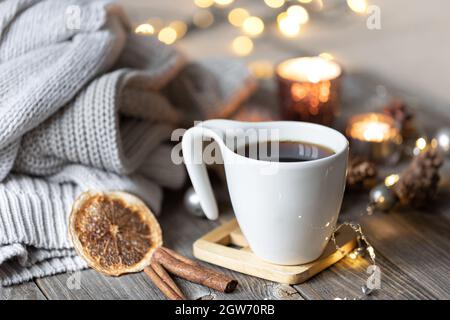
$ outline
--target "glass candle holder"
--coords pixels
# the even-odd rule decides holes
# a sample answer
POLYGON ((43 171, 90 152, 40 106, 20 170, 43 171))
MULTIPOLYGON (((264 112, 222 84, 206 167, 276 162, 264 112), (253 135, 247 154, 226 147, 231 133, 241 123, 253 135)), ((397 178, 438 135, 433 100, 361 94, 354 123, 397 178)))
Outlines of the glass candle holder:
POLYGON ((313 122, 329 126, 333 123, 334 119, 340 108, 340 86, 342 71, 341 67, 335 62, 321 57, 301 57, 287 60, 279 64, 276 69, 276 74, 278 83, 280 103, 282 117, 287 120, 292 120, 313 122))
POLYGON ((398 162, 401 154, 401 148, 402 138, 393 118, 385 114, 377 113, 366 113, 353 116, 349 120, 346 130, 346 134, 350 143, 350 153, 355 156, 378 163, 387 163, 392 164, 398 162))

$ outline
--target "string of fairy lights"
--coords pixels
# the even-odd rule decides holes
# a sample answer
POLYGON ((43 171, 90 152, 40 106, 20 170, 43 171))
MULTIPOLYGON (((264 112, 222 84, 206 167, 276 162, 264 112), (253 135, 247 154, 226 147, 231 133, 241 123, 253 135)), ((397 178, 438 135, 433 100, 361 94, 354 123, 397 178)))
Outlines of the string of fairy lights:
POLYGON ((369 6, 367 0, 264 0, 264 5, 271 9, 272 13, 270 16, 259 16, 251 12, 252 10, 248 7, 249 1, 221 0, 193 0, 196 9, 189 21, 176 20, 167 22, 159 18, 151 18, 135 27, 136 34, 155 36, 163 43, 171 45, 184 37, 191 31, 208 28, 218 22, 226 21, 233 27, 239 29, 239 34, 230 43, 231 52, 239 56, 248 56, 254 51, 256 39, 269 29, 269 25, 275 24, 280 35, 287 38, 296 38, 302 35, 303 26, 310 21, 310 13, 316 14, 327 10, 328 3, 343 4, 353 12, 357 14, 366 14, 369 6))

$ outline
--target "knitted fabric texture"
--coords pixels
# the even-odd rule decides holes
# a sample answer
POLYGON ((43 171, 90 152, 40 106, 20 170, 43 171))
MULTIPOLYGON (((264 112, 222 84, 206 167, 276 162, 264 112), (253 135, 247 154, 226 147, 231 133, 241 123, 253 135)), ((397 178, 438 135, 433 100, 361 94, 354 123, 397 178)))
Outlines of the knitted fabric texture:
POLYGON ((167 142, 176 124, 184 119, 183 109, 178 106, 185 101, 196 101, 200 109, 215 98, 217 108, 235 104, 250 94, 249 75, 239 63, 232 61, 224 64, 221 72, 217 73, 217 61, 205 61, 200 68, 193 64, 188 64, 180 53, 152 38, 139 36, 129 32, 129 24, 120 6, 107 1, 59 0, 7 0, 0 2, 0 139, 0 285, 11 285, 38 277, 86 268, 85 262, 76 256, 67 234, 67 218, 74 200, 80 193, 89 189, 102 190, 124 190, 140 196, 155 213, 159 213, 162 197, 161 187, 176 188, 183 184, 185 177, 184 168, 171 162, 171 147, 167 142), (206 100, 203 93, 190 88, 186 68, 199 68, 197 79, 210 79, 212 70, 221 77, 213 77, 215 91, 209 93, 206 100), (68 26, 67 8, 79 8, 80 19, 74 28, 68 26))

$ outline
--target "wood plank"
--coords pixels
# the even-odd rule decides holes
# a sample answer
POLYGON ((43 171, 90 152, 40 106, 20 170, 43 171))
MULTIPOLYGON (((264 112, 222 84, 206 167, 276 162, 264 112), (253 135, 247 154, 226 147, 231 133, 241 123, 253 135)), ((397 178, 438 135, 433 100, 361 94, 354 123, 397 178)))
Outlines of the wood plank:
MULTIPOLYGON (((192 248, 193 240, 198 238, 215 227, 219 225, 219 221, 209 221, 203 218, 194 217, 187 212, 183 207, 181 198, 183 193, 170 194, 166 199, 165 204, 163 209, 164 213, 160 220, 162 226, 165 245, 188 257, 193 258, 192 248)), ((207 298, 211 295, 216 299, 237 299, 241 300, 262 299, 303 299, 293 287, 282 285, 256 278, 247 276, 243 274, 201 262, 211 268, 219 271, 233 277, 238 280, 239 284, 235 292, 228 294, 220 293, 198 285, 182 280, 178 282, 181 288, 190 299, 197 299, 203 297, 207 298)), ((220 219, 227 220, 231 217, 229 212, 222 215, 220 219)))
POLYGON ((93 270, 85 270, 80 272, 71 274, 63 274, 35 280, 41 289, 48 298, 54 300, 63 300, 67 299, 74 300, 88 300, 95 299, 110 300, 114 299, 133 300, 156 299, 164 298, 143 273, 127 275, 116 278, 104 276, 93 270), (79 286, 76 285, 78 280, 74 277, 79 277, 79 286))
POLYGON ((373 243, 374 247, 378 250, 400 269, 407 274, 440 299, 450 299, 450 278, 449 274, 450 268, 450 221, 441 215, 431 216, 423 212, 406 211, 393 213, 383 217, 378 215, 370 219, 366 216, 362 222, 373 243))
POLYGON ((46 298, 37 285, 33 281, 9 287, 0 287, 0 300, 45 300, 46 298))
MULTIPOLYGON (((166 299, 143 273, 128 275, 117 278, 107 277, 92 270, 79 271, 79 287, 74 286, 74 274, 63 274, 36 280, 40 288, 49 299, 166 299)), ((236 278, 239 282, 239 286, 233 294, 226 294, 217 292, 205 287, 180 279, 174 279, 189 299, 302 299, 297 291, 291 287, 277 284, 249 277, 210 265, 211 268, 221 271, 236 278)), ((169 207, 164 209, 164 215, 160 220, 164 233, 165 245, 187 256, 192 257, 192 240, 211 229, 218 222, 211 222, 204 219, 192 217, 183 209, 179 193, 176 200, 171 196, 165 202, 170 202, 169 207)))
MULTIPOLYGON (((374 246, 377 256, 377 264, 381 267, 382 279, 382 289, 373 293, 368 299, 450 299, 450 279, 449 275, 450 257, 450 232, 449 228, 450 210, 449 202, 450 188, 441 187, 440 193, 427 212, 408 209, 399 210, 386 214, 381 212, 371 216, 364 215, 367 199, 367 194, 346 194, 340 219, 342 221, 359 221, 370 242, 374 246)), ((317 276, 306 283, 295 287, 303 296, 309 299, 316 299, 351 298, 361 297, 361 287, 365 282, 368 276, 365 272, 368 265, 367 261, 362 260, 358 263, 347 258, 317 276)), ((445 177, 449 176, 449 169, 442 171, 445 177)), ((442 183, 447 185, 448 177, 442 183)))
MULTIPOLYGON (((439 212, 433 214, 422 212, 407 210, 403 212, 393 212, 388 214, 378 213, 372 216, 366 216, 364 212, 367 201, 367 195, 346 194, 340 219, 342 221, 360 221, 364 231, 379 257, 378 262, 381 268, 383 289, 372 296, 376 298, 403 299, 417 299, 430 298, 449 299, 450 284, 448 275, 450 263, 449 217, 439 212)), ((307 283, 296 288, 304 296, 311 299, 341 297, 356 297, 361 295, 360 288, 367 277, 365 270, 367 263, 361 266, 352 266, 346 259, 318 276, 307 283)), ((448 207, 448 200, 446 206, 440 210, 448 207)))
POLYGON ((408 276, 392 263, 381 255, 377 256, 377 264, 381 270, 381 289, 373 291, 372 295, 366 296, 363 295, 361 287, 366 283, 368 275, 366 271, 369 264, 367 260, 361 257, 354 260, 348 257, 342 260, 335 265, 319 274, 315 277, 302 284, 293 286, 306 298, 315 300, 324 299, 377 299, 436 299, 435 295, 424 287, 418 282, 408 276))

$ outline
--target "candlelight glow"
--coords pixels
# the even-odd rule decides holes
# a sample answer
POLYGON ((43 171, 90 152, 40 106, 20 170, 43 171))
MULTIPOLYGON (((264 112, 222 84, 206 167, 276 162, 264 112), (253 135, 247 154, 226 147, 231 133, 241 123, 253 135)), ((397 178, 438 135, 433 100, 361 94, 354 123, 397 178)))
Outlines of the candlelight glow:
POLYGON ((155 29, 152 25, 148 23, 138 25, 135 29, 135 33, 140 34, 146 35, 150 35, 154 34, 155 30, 155 29))
POLYGON ((354 138, 365 141, 374 142, 380 142, 387 141, 393 139, 398 135, 398 131, 395 127, 392 118, 382 114, 370 113, 354 117, 351 122, 348 129, 348 135, 354 138))
POLYGON ((251 36, 257 36, 261 34, 263 32, 264 28, 264 22, 258 17, 252 16, 247 18, 246 18, 244 22, 243 23, 242 28, 244 32, 251 36))
POLYGON ((296 81, 301 81, 315 83, 335 79, 341 74, 341 69, 337 63, 318 57, 306 57, 302 58, 298 58, 285 61, 278 66, 278 73, 281 77, 296 81))
POLYGON ((319 57, 323 58, 330 61, 333 60, 334 60, 334 56, 331 54, 326 52, 322 52, 324 53, 319 54, 319 57))
POLYGON ((303 57, 286 60, 279 64, 276 69, 282 110, 286 118, 290 120, 305 121, 314 122, 330 126, 339 110, 339 98, 340 92, 339 88, 341 69, 339 65, 334 61, 330 61, 320 57, 303 57))
POLYGON ((279 8, 284 5, 285 1, 286 0, 265 0, 263 1, 267 4, 266 5, 272 8, 279 8))
POLYGON ((367 0, 347 0, 347 3, 350 9, 355 12, 361 14, 366 13, 367 11, 368 5, 367 0))
POLYGON ((245 36, 238 36, 233 40, 232 45, 233 52, 240 56, 245 56, 251 53, 253 49, 253 43, 251 39, 249 37, 245 36))
POLYGON ((228 19, 231 24, 237 27, 241 27, 246 19, 249 17, 249 12, 246 10, 242 8, 236 8, 232 10, 231 10, 229 14, 228 15, 228 19))

